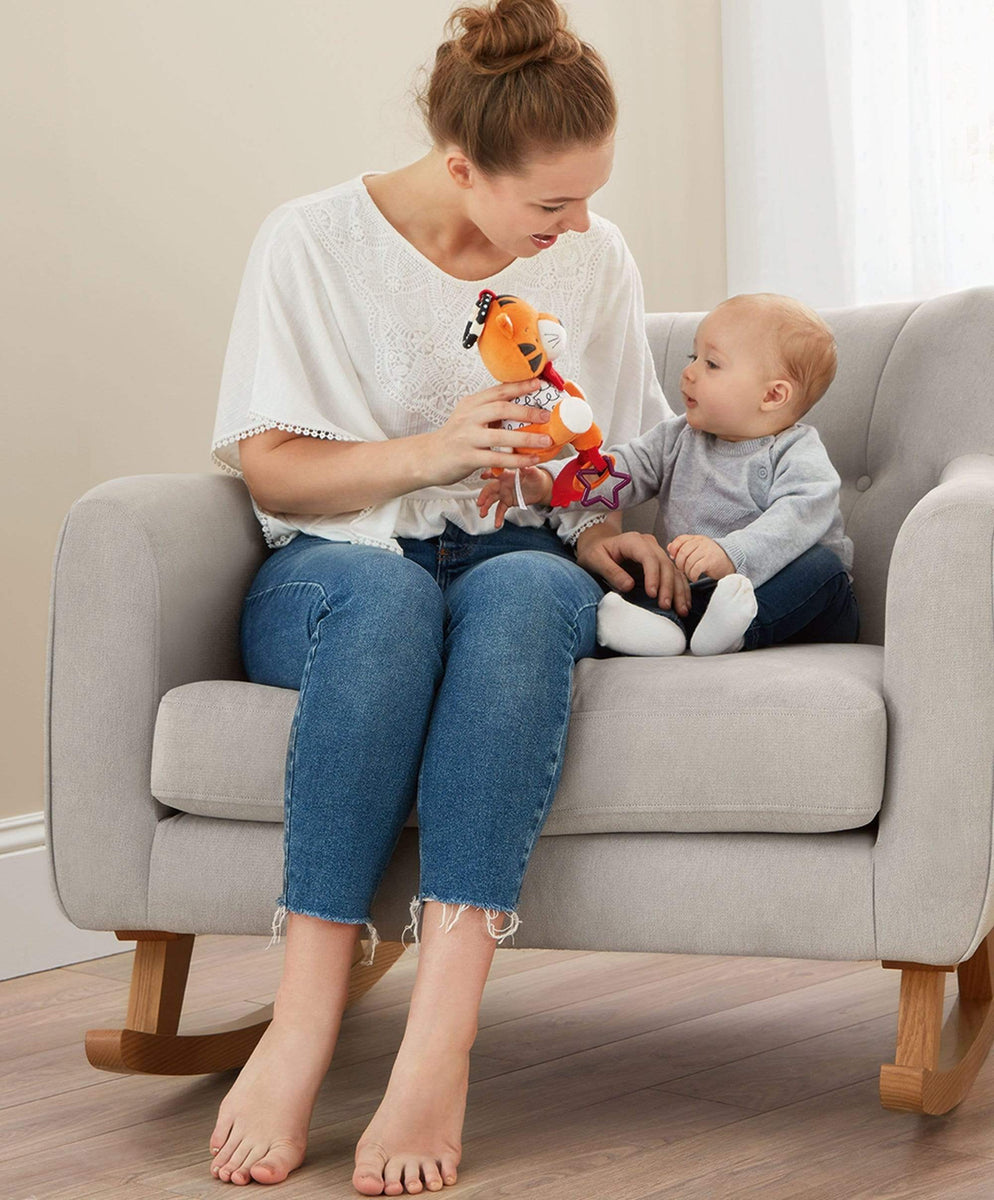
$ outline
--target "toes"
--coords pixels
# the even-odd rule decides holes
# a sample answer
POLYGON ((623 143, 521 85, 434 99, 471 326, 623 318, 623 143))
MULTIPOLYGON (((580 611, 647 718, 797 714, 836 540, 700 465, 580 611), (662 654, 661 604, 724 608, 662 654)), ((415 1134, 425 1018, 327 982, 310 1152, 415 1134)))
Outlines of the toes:
POLYGON ((421 1168, 427 1190, 432 1191, 440 1190, 444 1185, 439 1169, 438 1164, 436 1160, 424 1160, 421 1165, 421 1168))
POLYGON ((271 1153, 250 1166, 250 1176, 258 1182, 270 1184, 280 1182, 286 1179, 292 1167, 289 1167, 276 1156, 271 1153))
POLYGON ((230 1169, 230 1160, 241 1141, 240 1135, 236 1136, 232 1128, 225 1142, 220 1144, 220 1148, 214 1157, 211 1167, 211 1173, 218 1178, 222 1177, 222 1172, 230 1169))
POLYGON ((405 1189, 402 1180, 404 1161, 393 1157, 385 1165, 383 1172, 384 1187, 383 1194, 393 1196, 402 1195, 405 1189))
POLYGON ((252 1148, 250 1144, 244 1141, 240 1141, 225 1163, 218 1168, 218 1176, 222 1181, 229 1182, 242 1165, 252 1148))
POLYGON ((454 1185, 457 1181, 457 1173, 458 1161, 456 1158, 443 1156, 441 1160, 441 1174, 445 1185, 454 1185))
POLYGON ((403 1173, 403 1178, 408 1194, 418 1194, 423 1191, 423 1185, 421 1179, 421 1163, 417 1160, 409 1160, 404 1164, 403 1173))
POLYGON ((386 1157, 384 1153, 371 1146, 357 1150, 356 1159, 356 1168, 353 1175, 353 1185, 360 1194, 374 1196, 382 1195, 384 1191, 383 1163, 386 1157))
POLYGON ((216 1158, 231 1136, 233 1127, 233 1121, 224 1115, 219 1114, 218 1120, 210 1137, 209 1146, 212 1156, 216 1158))

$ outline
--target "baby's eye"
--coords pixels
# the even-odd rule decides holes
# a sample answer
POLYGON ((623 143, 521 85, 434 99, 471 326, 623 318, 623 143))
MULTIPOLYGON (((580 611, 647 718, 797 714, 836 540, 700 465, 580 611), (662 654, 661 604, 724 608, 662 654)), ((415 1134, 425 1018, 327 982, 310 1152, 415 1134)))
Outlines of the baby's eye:
POLYGON ((555 213, 561 211, 565 208, 565 203, 554 207, 550 206, 542 205, 540 206, 545 212, 550 213, 555 213))
POLYGON ((690 361, 694 361, 697 357, 695 353, 691 353, 687 355, 687 357, 690 361))
POLYGON ((706 360, 706 367, 713 369, 718 369, 718 365, 711 360, 706 360))

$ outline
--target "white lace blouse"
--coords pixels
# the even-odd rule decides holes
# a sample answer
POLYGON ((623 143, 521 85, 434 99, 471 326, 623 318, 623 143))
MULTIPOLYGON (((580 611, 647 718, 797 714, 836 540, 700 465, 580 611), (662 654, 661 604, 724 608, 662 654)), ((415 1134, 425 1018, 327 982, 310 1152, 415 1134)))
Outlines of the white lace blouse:
MULTIPOLYGON (((481 288, 519 295, 563 321, 570 343, 555 367, 584 390, 608 444, 629 440, 668 413, 645 338, 642 285, 632 257, 615 225, 594 215, 589 232, 564 234, 553 247, 530 258, 518 259, 487 280, 465 281, 449 276, 416 250, 380 213, 360 177, 330 189, 287 202, 268 215, 253 243, 236 307, 223 372, 212 447, 215 464, 240 476, 239 439, 273 427, 319 438, 374 441, 426 432, 444 425, 458 399, 494 384, 477 351, 462 348, 462 336, 481 288)), ((493 531, 493 514, 482 520, 474 501, 481 485, 478 473, 454 485, 427 487, 377 506, 334 516, 272 513, 255 506, 268 545, 278 548, 302 532, 334 540, 377 545, 399 552, 396 536, 426 538, 442 532, 446 518, 471 534, 493 531)), ((570 541, 604 512, 598 508, 552 514, 560 537, 570 541)), ((507 518, 523 525, 540 525, 546 517, 533 510, 513 509, 507 518)))

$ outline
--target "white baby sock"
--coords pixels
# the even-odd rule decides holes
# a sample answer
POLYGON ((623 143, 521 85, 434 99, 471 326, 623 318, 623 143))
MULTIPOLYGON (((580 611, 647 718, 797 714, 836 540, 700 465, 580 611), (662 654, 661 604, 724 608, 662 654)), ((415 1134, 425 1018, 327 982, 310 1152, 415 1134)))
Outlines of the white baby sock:
POLYGON ((753 587, 749 579, 739 574, 731 574, 718 581, 706 610, 691 639, 691 653, 700 657, 735 652, 742 649, 744 642, 743 635, 756 615, 758 608, 753 587))
POLYGON ((666 616, 656 614, 624 600, 618 593, 606 593, 599 603, 597 613, 597 639, 599 644, 628 655, 647 656, 674 656, 682 654, 686 647, 686 637, 680 626, 666 616))

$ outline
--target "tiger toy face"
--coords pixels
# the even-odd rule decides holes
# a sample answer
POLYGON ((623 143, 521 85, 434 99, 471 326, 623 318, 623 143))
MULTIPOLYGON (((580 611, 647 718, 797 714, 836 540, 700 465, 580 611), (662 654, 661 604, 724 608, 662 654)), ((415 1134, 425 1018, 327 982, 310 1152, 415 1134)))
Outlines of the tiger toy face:
POLYGON ((553 315, 536 312, 534 307, 518 297, 503 295, 495 298, 491 305, 479 337, 479 350, 486 367, 495 378, 503 382, 522 381, 540 374, 548 362, 553 361, 566 345, 565 329, 553 315))

